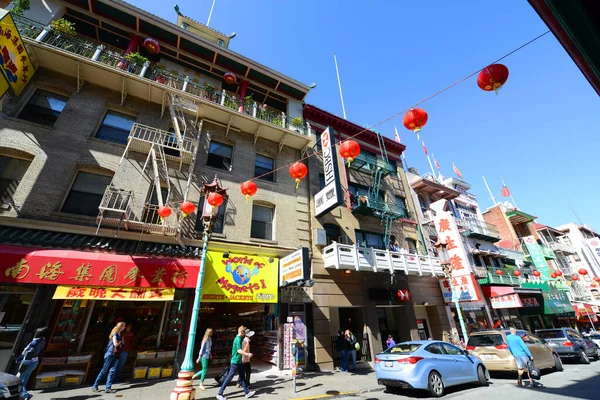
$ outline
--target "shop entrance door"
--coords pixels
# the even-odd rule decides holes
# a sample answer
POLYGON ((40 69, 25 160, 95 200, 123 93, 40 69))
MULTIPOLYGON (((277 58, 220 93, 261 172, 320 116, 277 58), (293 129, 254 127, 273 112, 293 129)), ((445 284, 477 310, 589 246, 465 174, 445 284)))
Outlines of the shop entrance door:
POLYGON ((31 305, 35 294, 35 289, 21 286, 0 286, 0 370, 4 371, 7 369, 13 350, 14 345, 18 342, 18 337, 31 305))

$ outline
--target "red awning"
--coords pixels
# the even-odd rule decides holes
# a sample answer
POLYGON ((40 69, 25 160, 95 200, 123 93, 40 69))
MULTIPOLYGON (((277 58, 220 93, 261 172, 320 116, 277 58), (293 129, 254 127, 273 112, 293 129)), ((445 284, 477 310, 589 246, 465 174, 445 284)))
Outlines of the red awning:
POLYGON ((504 296, 512 294, 516 293, 515 292, 513 287, 505 286, 482 286, 482 289, 486 297, 497 297, 504 296))
POLYGON ((67 285, 72 286, 148 287, 191 288, 195 287, 200 263, 196 260, 181 259, 154 258, 65 250, 34 249, 26 247, 0 245, 0 282, 67 285))

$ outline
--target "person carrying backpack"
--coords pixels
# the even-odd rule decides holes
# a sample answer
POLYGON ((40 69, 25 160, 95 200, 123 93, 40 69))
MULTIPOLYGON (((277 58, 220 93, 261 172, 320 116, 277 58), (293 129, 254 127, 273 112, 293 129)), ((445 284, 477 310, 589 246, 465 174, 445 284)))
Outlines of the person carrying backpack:
POLYGON ((17 377, 21 379, 23 388, 22 391, 22 398, 26 400, 30 399, 34 396, 27 392, 27 383, 31 375, 38 365, 40 356, 46 345, 46 337, 48 329, 47 326, 36 330, 32 342, 28 344, 16 361, 19 365, 18 370, 17 377))

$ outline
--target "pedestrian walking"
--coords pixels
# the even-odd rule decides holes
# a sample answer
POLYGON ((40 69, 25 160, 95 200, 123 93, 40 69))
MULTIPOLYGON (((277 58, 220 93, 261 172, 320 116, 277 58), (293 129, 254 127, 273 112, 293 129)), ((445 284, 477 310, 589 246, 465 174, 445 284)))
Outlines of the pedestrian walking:
POLYGON ((226 400, 223 394, 227 386, 231 381, 236 373, 237 373, 245 394, 246 398, 254 397, 255 391, 250 391, 245 378, 244 367, 242 360, 242 356, 246 356, 252 358, 253 354, 244 352, 242 349, 242 344, 245 333, 245 327, 241 325, 238 329, 238 333, 233 342, 231 362, 229 372, 224 381, 217 395, 217 400, 226 400))
MULTIPOLYGON (((244 366, 245 378, 249 388, 250 387, 251 365, 251 356, 242 355, 242 362, 244 366)), ((252 354, 250 351, 250 338, 256 333, 250 329, 246 329, 244 338, 242 342, 242 349, 244 353, 248 354, 252 354)), ((241 387, 241 382, 238 381, 238 387, 241 387)))
POLYGON ((212 357, 211 351, 212 347, 212 337, 213 331, 211 328, 207 328, 204 335, 201 343, 201 347, 199 353, 198 358, 195 363, 201 363, 201 370, 194 375, 193 380, 200 376, 200 381, 199 390, 205 390, 203 383, 206 377, 209 361, 212 357))
POLYGON ((34 396, 27 391, 27 384, 30 377, 33 372, 39 364, 41 354, 44 350, 46 345, 46 339, 48 328, 46 327, 36 329, 33 340, 26 347, 19 358, 15 361, 19 363, 17 376, 22 382, 22 398, 26 400, 34 396))
POLYGON ((135 334, 132 330, 132 324, 127 324, 125 331, 122 334, 123 341, 124 343, 120 353, 119 361, 115 375, 118 378, 127 362, 128 354, 132 348, 134 342, 135 334))
POLYGON ((527 367, 529 362, 533 360, 532 354, 522 339, 517 333, 517 330, 511 326, 509 335, 507 335, 507 343, 509 351, 510 351, 515 359, 518 371, 518 386, 523 386, 522 381, 522 376, 525 369, 527 372, 531 386, 534 386, 533 380, 527 367))
POLYGON ((393 335, 389 334, 391 335, 388 335, 388 339, 386 341, 387 349, 389 349, 395 346, 396 344, 393 338, 393 335))
POLYGON ((346 348, 348 352, 348 356, 352 358, 352 368, 347 370, 355 373, 356 369, 356 362, 357 350, 360 348, 357 340, 350 330, 346 330, 346 348))
POLYGON ((119 322, 112 330, 109 336, 109 340, 104 357, 104 364, 93 385, 92 390, 94 393, 99 392, 98 386, 101 380, 107 375, 105 393, 114 393, 115 391, 111 389, 114 378, 120 357, 120 351, 123 347, 123 339, 121 334, 125 329, 126 325, 125 322, 119 322))
POLYGON ((346 344, 345 335, 343 331, 339 329, 338 334, 335 343, 335 347, 336 353, 340 355, 340 362, 339 369, 343 372, 347 371, 348 367, 347 360, 348 362, 348 354, 346 348, 346 344))

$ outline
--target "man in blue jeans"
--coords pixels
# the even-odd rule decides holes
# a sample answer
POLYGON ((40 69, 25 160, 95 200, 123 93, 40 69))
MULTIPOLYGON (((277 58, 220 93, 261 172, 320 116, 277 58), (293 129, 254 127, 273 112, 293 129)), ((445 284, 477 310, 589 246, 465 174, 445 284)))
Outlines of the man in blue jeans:
POLYGON ((253 357, 252 353, 247 353, 242 350, 242 340, 245 334, 245 327, 241 325, 238 329, 238 333, 233 342, 231 363, 229 372, 222 385, 217 395, 217 400, 226 400, 223 394, 227 386, 231 381, 237 372, 239 377, 239 381, 243 388, 246 398, 254 397, 255 391, 250 391, 248 384, 245 378, 245 370, 244 365, 242 362, 242 355, 249 358, 253 357))
POLYGON ((530 360, 533 361, 533 358, 531 353, 527 346, 519 335, 517 335, 517 330, 513 327, 510 328, 510 333, 507 337, 507 343, 509 351, 510 351, 515 359, 516 364, 518 369, 518 386, 522 386, 522 379, 523 371, 527 370, 530 383, 531 387, 535 386, 534 385, 533 380, 530 375, 529 370, 527 366, 530 360))

